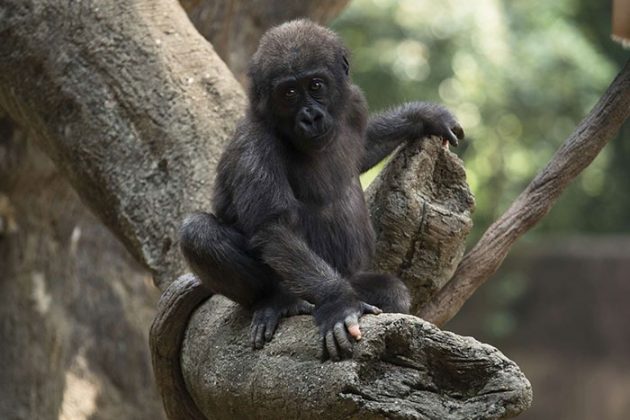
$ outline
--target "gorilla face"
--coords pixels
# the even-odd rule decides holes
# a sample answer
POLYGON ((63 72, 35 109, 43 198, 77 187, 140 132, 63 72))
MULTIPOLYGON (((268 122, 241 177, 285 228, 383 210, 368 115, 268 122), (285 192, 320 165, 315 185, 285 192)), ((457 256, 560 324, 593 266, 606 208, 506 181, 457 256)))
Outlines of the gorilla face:
POLYGON ((253 113, 275 131, 281 141, 304 153, 312 154, 322 150, 335 139, 339 127, 344 124, 343 117, 350 86, 348 56, 348 52, 341 40, 334 32, 308 21, 300 20, 286 23, 270 30, 263 37, 256 52, 252 58, 249 69, 250 87, 250 106, 253 113))
POLYGON ((277 78, 272 82, 271 101, 271 111, 276 124, 276 128, 283 139, 288 141, 297 149, 306 153, 319 151, 325 148, 335 136, 335 127, 333 113, 336 107, 334 101, 336 88, 332 79, 325 69, 315 70, 277 78))

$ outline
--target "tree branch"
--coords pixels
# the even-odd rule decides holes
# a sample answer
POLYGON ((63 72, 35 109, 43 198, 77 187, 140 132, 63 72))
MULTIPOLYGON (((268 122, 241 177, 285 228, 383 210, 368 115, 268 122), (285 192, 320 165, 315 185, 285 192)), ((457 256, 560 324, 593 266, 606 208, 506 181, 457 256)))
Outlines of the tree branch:
POLYGON ((462 260, 453 277, 431 300, 420 312, 419 316, 438 325, 443 325, 453 317, 470 297, 488 278, 494 274, 517 239, 539 222, 553 206, 561 193, 573 179, 591 163, 608 141, 612 139, 630 115, 630 59, 590 113, 584 119, 556 153, 544 169, 540 172, 503 215, 489 227, 480 240, 462 260))
POLYGON ((443 147, 441 138, 427 138, 410 143, 400 149, 370 186, 366 193, 372 221, 376 234, 376 253, 373 262, 373 270, 397 274, 406 284, 412 294, 412 313, 416 313, 452 276, 465 251, 465 240, 473 225, 471 216, 474 206, 474 198, 466 182, 465 172, 461 159, 443 147))
POLYGON ((210 192, 216 163, 225 142, 232 135, 235 124, 245 107, 245 98, 240 86, 206 40, 194 29, 180 5, 174 0, 150 0, 82 2, 78 4, 28 0, 7 0, 0 3, 0 103, 19 124, 35 133, 34 137, 77 191, 82 199, 116 235, 136 258, 151 270, 162 287, 185 271, 176 242, 180 220, 185 213, 210 206, 210 192))
POLYGON ((374 418, 417 419, 505 418, 517 415, 531 404, 531 386, 518 367, 495 349, 469 338, 442 331, 414 316, 391 314, 363 317, 361 322, 365 338, 355 346, 353 360, 321 363, 317 356, 319 340, 310 316, 291 317, 281 324, 273 340, 261 350, 253 351, 247 339, 251 315, 237 305, 220 296, 215 296, 196 310, 188 322, 179 323, 184 319, 180 310, 193 311, 193 306, 179 303, 193 299, 198 285, 193 278, 184 276, 171 284, 162 300, 181 309, 168 311, 156 319, 152 333, 163 332, 161 339, 151 341, 154 356, 162 347, 181 341, 181 335, 169 327, 172 321, 180 325, 187 325, 181 348, 181 376, 190 394, 181 395, 164 386, 169 384, 169 372, 163 371, 167 376, 158 379, 164 394, 169 389, 172 393, 166 398, 177 405, 167 406, 170 420, 191 419, 190 412, 213 419, 252 418, 274 418, 281 412, 283 418, 319 419, 374 418))

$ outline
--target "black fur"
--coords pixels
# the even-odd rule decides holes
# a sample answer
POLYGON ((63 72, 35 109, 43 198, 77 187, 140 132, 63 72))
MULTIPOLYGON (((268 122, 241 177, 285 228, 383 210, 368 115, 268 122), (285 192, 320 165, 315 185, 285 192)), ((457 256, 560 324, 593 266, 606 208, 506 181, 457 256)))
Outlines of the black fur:
POLYGON ((214 215, 199 212, 186 218, 181 229, 181 248, 192 270, 213 292, 222 294, 254 311, 251 333, 252 346, 259 348, 271 339, 281 317, 312 312, 321 332, 324 354, 333 359, 349 357, 352 347, 348 327, 354 328, 361 314, 387 311, 408 313, 410 304, 409 294, 403 283, 393 275, 366 273, 373 253, 374 236, 358 175, 382 159, 403 141, 419 139, 430 134, 439 135, 455 144, 464 134, 452 115, 441 106, 421 103, 407 104, 367 120, 367 109, 364 96, 348 77, 348 52, 336 34, 309 21, 301 20, 287 23, 267 31, 251 61, 250 107, 219 162, 214 194, 214 215))

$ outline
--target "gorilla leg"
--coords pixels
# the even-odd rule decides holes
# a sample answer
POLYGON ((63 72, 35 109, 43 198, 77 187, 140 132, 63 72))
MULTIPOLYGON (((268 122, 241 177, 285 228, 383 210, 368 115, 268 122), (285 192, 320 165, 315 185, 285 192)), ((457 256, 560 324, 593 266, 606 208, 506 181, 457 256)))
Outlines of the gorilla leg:
POLYGON ((409 314, 411 302, 410 294, 404 283, 398 278, 392 275, 378 273, 365 272, 356 274, 350 278, 350 282, 360 299, 367 303, 378 307, 385 312, 409 314))
POLYGON ((275 272, 268 266, 256 259, 249 250, 247 239, 238 231, 219 222, 214 215, 206 213, 193 213, 185 219, 180 232, 180 247, 191 269, 207 287, 215 293, 223 295, 253 311, 250 339, 253 348, 262 348, 266 342, 270 341, 282 317, 312 313, 313 305, 291 294, 282 287, 275 272))
POLYGON ((271 269, 254 258, 248 251, 247 239, 238 231, 219 222, 214 215, 206 213, 193 213, 184 220, 180 232, 180 244, 182 252, 191 269, 212 292, 223 295, 244 306, 250 308, 274 287, 274 281, 271 269))

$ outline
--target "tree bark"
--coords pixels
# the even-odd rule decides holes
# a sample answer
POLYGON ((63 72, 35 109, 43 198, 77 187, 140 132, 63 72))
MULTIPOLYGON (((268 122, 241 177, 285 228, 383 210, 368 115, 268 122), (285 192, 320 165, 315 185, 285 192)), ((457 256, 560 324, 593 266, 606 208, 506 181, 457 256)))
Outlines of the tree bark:
POLYGON ((0 220, 5 228, 0 230, 0 375, 0 418, 5 419, 139 419, 160 419, 164 416, 147 355, 147 327, 153 316, 159 290, 152 286, 149 273, 130 257, 118 240, 86 209, 68 183, 48 158, 26 138, 26 134, 4 116, 0 116, 0 220))
MULTIPOLYGON (((363 317, 361 321, 364 338, 355 345, 352 360, 322 363, 318 358, 319 340, 311 318, 307 316, 292 317, 281 324, 272 342, 259 351, 252 350, 247 339, 251 315, 235 304, 217 295, 202 305, 189 320, 181 349, 182 381, 186 388, 185 400, 172 395, 168 399, 180 407, 170 406, 169 419, 248 419, 277 417, 280 412, 285 419, 380 419, 460 419, 465 418, 488 419, 508 418, 517 415, 529 407, 532 397, 531 386, 516 364, 491 347, 475 340, 439 330, 433 325, 413 316, 394 314, 363 317)), ((193 277, 183 277, 171 285, 166 293, 169 303, 191 301, 193 294, 199 296, 199 282, 193 277)), ((161 318, 154 323, 154 328, 168 327, 167 318, 161 318)))
POLYGON ((249 59, 256 49, 258 41, 264 32, 269 28, 283 22, 298 18, 307 17, 321 24, 326 24, 340 13, 350 0, 307 0, 303 1, 281 2, 273 0, 232 0, 228 1, 212 0, 181 0, 182 5, 187 12, 192 22, 201 34, 210 41, 216 51, 240 82, 245 86, 246 80, 246 72, 249 59))
POLYGON ((107 1, 61 6, 44 1, 5 0, 0 6, 2 42, 0 48, 0 103, 18 123, 32 130, 35 139, 69 180, 83 200, 125 245, 134 256, 153 273, 159 286, 164 287, 184 270, 176 244, 177 231, 182 215, 193 210, 210 207, 210 192, 215 166, 223 144, 230 136, 244 108, 245 98, 239 85, 208 43, 195 31, 177 2, 144 0, 125 2, 107 1))
POLYGON ((373 263, 375 271, 395 273, 407 284, 412 296, 411 313, 417 313, 451 277, 463 255, 465 248, 465 240, 472 228, 471 214, 474 208, 474 198, 466 181, 465 171, 461 160, 442 145, 442 139, 430 138, 407 145, 398 152, 367 190, 367 199, 376 236, 376 253, 373 263))

